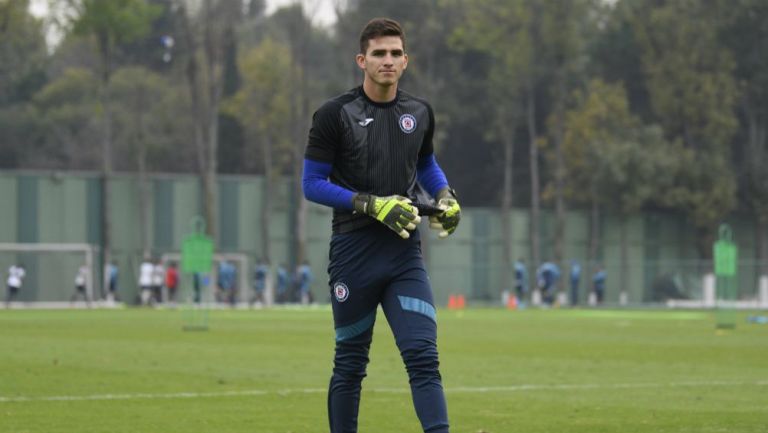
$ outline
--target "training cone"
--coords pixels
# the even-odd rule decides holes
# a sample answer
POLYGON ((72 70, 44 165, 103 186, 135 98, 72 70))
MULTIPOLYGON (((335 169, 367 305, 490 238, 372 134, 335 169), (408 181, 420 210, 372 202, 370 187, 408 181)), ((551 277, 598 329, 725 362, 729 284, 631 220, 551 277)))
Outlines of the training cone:
POLYGON ((507 309, 513 310, 518 308, 518 301, 516 296, 509 296, 507 303, 507 309))
POLYGON ((457 308, 457 299, 455 295, 450 295, 449 298, 448 304, 448 308, 449 310, 453 310, 457 308))
POLYGON ((464 295, 458 295, 457 298, 457 309, 464 309, 466 304, 464 295))

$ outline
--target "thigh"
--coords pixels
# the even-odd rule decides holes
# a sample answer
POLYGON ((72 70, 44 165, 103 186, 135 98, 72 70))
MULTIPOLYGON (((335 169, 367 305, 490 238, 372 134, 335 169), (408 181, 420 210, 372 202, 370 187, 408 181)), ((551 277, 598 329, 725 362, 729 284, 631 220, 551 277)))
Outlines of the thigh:
POLYGON ((384 266, 385 262, 383 256, 371 253, 371 249, 375 247, 366 237, 359 234, 334 235, 331 244, 328 272, 329 276, 329 285, 334 321, 338 340, 352 337, 359 334, 372 327, 383 288, 382 276, 385 272, 384 266))
POLYGON ((427 342, 431 344, 436 344, 436 313, 431 286, 425 269, 419 257, 417 265, 407 270, 392 281, 384 292, 382 302, 383 309, 393 333, 397 344, 401 351, 418 342, 427 342))

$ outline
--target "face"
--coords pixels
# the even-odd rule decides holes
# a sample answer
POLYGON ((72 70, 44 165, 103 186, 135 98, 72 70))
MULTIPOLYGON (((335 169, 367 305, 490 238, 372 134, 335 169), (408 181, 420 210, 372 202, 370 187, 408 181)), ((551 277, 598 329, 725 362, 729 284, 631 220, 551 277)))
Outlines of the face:
POLYGON ((382 87, 389 87, 396 84, 407 66, 408 58, 404 51, 402 41, 399 37, 393 36, 386 36, 369 40, 369 45, 365 54, 357 54, 356 61, 358 65, 364 72, 366 81, 370 81, 375 84, 382 87))

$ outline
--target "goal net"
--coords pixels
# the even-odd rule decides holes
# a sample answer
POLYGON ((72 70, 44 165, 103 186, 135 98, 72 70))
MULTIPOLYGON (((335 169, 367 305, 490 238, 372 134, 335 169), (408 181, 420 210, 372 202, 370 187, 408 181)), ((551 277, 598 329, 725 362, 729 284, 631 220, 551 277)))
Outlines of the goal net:
MULTIPOLYGON (((15 266, 24 267, 24 273, 20 289, 12 301, 11 306, 30 306, 52 308, 70 306, 70 301, 76 293, 76 276, 83 271, 84 282, 86 294, 90 300, 99 299, 96 266, 96 252, 98 247, 89 244, 69 243, 0 243, 0 271, 2 276, 3 300, 5 300, 10 267, 15 266)), ((81 295, 77 301, 83 300, 81 295)))

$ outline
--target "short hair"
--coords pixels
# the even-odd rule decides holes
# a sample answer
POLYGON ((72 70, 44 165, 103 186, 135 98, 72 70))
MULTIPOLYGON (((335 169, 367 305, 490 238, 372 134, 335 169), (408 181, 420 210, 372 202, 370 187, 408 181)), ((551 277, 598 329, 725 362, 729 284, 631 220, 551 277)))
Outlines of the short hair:
POLYGON ((360 53, 365 54, 369 45, 369 40, 385 36, 393 36, 400 37, 403 44, 403 48, 405 48, 405 34, 401 26, 397 21, 387 18, 374 18, 367 23, 361 32, 360 37, 360 53))

